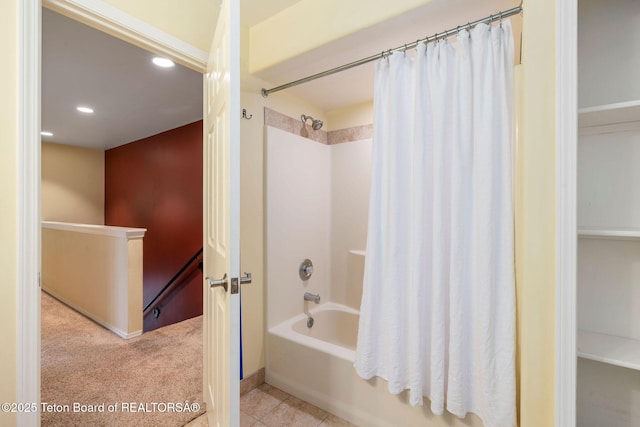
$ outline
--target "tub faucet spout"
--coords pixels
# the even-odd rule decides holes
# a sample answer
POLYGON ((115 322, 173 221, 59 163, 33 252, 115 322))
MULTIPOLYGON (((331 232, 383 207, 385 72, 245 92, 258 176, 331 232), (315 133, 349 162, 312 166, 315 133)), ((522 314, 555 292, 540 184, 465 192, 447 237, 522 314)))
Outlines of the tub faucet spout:
POLYGON ((307 301, 312 301, 316 303, 317 304, 319 304, 320 300, 320 298, 319 294, 314 294, 307 292, 305 292, 304 296, 304 300, 307 301))

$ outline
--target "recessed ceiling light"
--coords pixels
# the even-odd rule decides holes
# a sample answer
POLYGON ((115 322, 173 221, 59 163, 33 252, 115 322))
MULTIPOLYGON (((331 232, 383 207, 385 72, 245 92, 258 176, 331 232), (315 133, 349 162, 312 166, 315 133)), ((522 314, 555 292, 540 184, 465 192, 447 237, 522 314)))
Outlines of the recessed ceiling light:
POLYGON ((41 136, 45 136, 49 137, 53 136, 53 133, 46 131, 41 131, 41 136))
POLYGON ((152 62, 156 65, 160 67, 167 68, 174 67, 174 62, 166 58, 158 57, 153 57, 152 62))
POLYGON ((78 105, 77 110, 84 113, 94 113, 94 110, 91 108, 83 106, 79 106, 78 105))

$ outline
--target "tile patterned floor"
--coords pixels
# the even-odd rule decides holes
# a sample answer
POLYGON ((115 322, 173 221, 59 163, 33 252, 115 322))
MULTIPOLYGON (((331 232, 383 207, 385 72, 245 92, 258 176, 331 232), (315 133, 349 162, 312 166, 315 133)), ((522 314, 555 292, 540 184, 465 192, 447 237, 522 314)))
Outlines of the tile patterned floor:
MULTIPOLYGON (((319 408, 286 393, 265 383, 241 396, 240 401, 241 411, 240 427, 354 427, 355 426, 319 408)), ((184 427, 207 427, 206 416, 201 416, 184 427)))

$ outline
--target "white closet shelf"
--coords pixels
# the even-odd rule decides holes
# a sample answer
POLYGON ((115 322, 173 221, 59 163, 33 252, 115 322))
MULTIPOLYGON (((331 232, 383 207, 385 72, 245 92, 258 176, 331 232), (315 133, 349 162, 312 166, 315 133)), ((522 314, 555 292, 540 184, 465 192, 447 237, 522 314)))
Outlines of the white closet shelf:
POLYGON ((597 361, 636 370, 640 370, 640 341, 628 338, 605 334, 579 330, 577 338, 577 353, 578 357, 597 361))
POLYGON ((640 100, 609 104, 578 109, 578 124, 580 128, 615 124, 640 121, 640 100))
POLYGON ((578 229, 578 237, 584 238, 603 239, 630 240, 640 240, 640 229, 619 229, 597 228, 584 227, 578 229))
POLYGON ((364 250, 349 250, 349 254, 350 252, 351 254, 364 257, 366 255, 366 251, 364 250))

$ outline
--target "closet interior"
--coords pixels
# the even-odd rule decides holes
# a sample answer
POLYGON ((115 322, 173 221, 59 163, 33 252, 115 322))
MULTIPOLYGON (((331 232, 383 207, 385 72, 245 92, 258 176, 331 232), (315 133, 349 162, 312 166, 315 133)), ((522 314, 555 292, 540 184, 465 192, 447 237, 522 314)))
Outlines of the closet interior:
POLYGON ((640 2, 636 0, 578 0, 578 152, 577 156, 578 178, 578 231, 577 302, 578 314, 577 425, 581 427, 620 426, 640 426, 640 76, 640 2))

